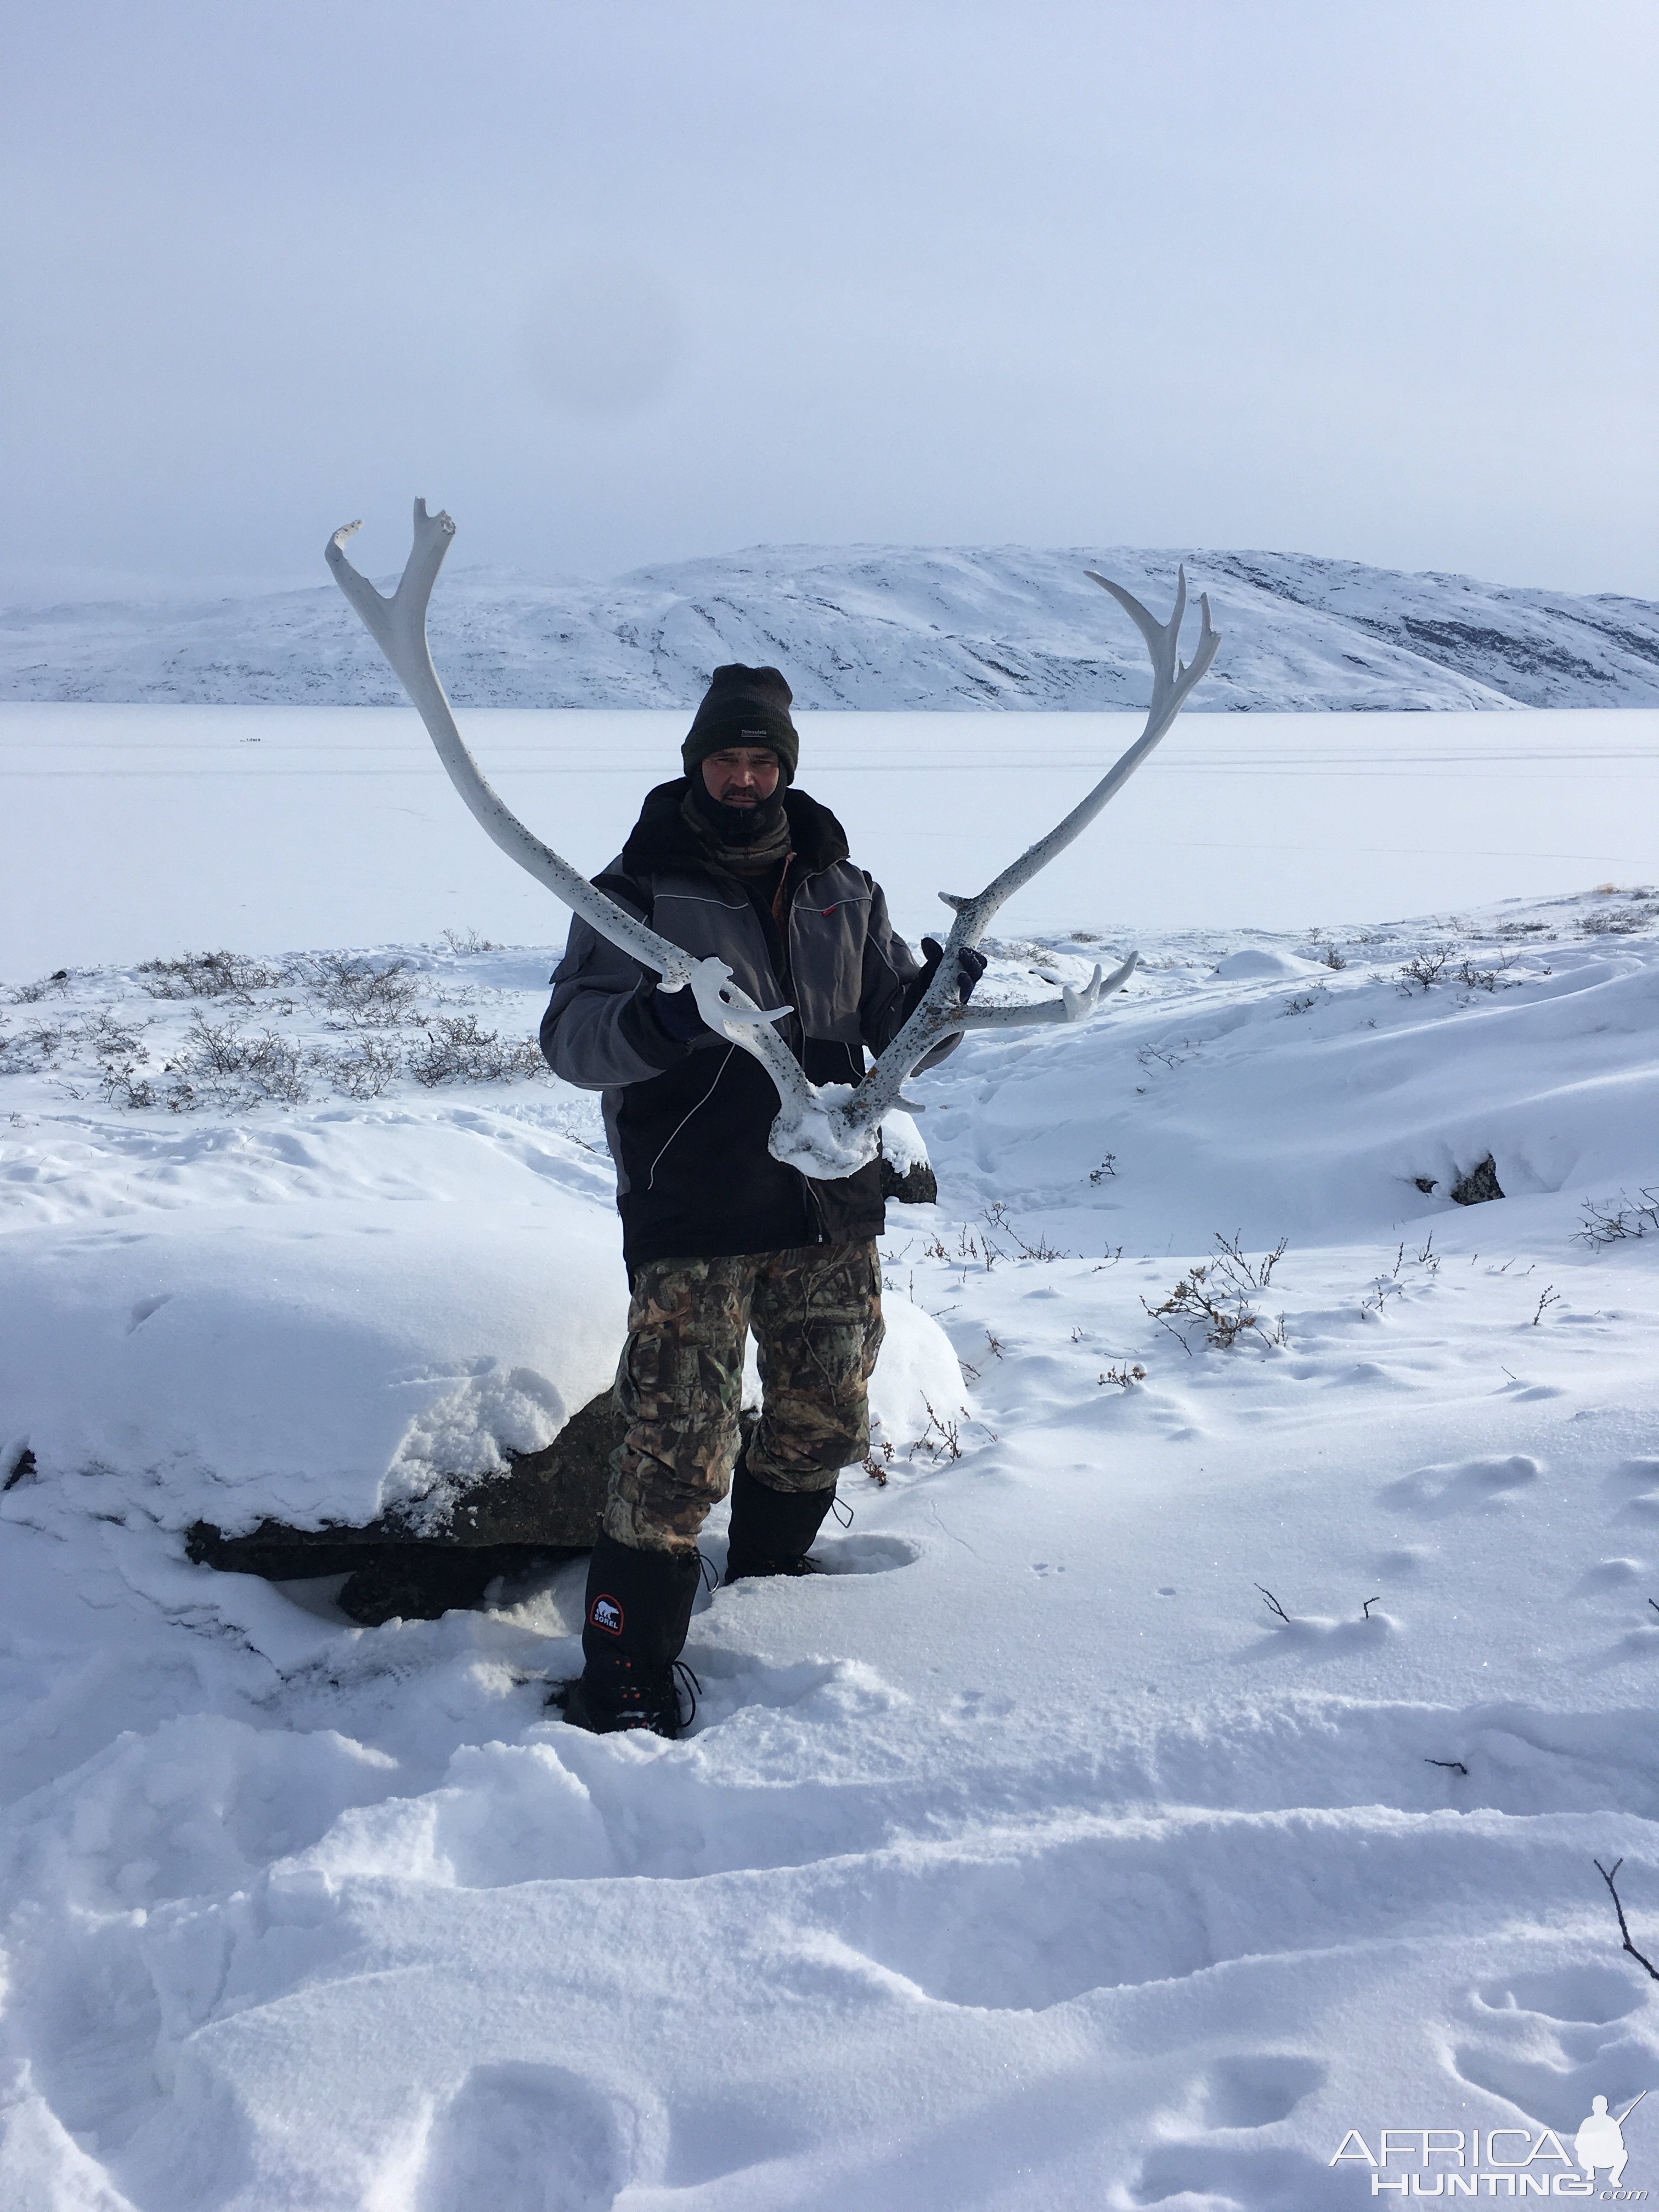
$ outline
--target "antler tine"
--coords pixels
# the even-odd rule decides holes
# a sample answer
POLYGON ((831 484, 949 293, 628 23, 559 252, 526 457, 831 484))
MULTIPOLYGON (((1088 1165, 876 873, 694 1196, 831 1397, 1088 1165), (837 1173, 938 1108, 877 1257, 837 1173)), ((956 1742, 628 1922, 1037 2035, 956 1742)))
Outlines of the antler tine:
POLYGON ((1080 989, 1063 984, 1059 1000, 1004 1006, 969 1006, 961 1009, 955 1026, 963 1030, 1048 1024, 1067 1024, 1087 1019, 1103 999, 1115 995, 1127 981, 1140 963, 1139 951, 1131 951, 1126 960, 1108 975, 1097 963, 1090 982, 1080 989))
POLYGON ((1187 601, 1183 564, 1178 566, 1176 604, 1172 624, 1160 623, 1146 607, 1125 587, 1099 572, 1086 568, 1083 574, 1103 589, 1128 613, 1143 635, 1156 670, 1159 663, 1161 649, 1167 646, 1172 627, 1177 633, 1187 601))
POLYGON ((362 526, 360 520, 342 526, 330 539, 325 553, 337 581, 408 689, 410 681, 398 661, 406 659, 418 674, 422 659, 431 668, 424 631, 430 595, 457 526, 446 511, 429 515, 423 498, 413 502, 413 532, 411 549, 398 586, 389 599, 355 568, 343 551, 344 543, 362 526))

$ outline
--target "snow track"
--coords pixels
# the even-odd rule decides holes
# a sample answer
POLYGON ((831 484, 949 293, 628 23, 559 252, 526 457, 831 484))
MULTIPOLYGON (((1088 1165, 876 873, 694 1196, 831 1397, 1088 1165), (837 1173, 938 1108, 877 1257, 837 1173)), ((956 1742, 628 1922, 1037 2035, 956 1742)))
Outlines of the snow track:
MULTIPOLYGON (((1638 888, 1340 935, 1167 937, 1111 1018, 1073 1037, 975 1041, 925 1085, 940 1206, 895 1210, 884 1254, 895 1347, 878 1379, 885 1482, 842 1478, 858 1518, 822 1547, 833 1574, 700 1598, 688 1649, 704 1698, 685 1741, 586 1738, 546 1713, 545 1682, 575 1666, 580 1566, 495 1592, 487 1610, 361 1632, 320 1583, 278 1589, 188 1566, 177 1534, 205 1495, 371 1504, 410 1462, 403 1441, 490 1355, 526 1379, 450 1409, 446 1449, 576 1396, 616 1255, 590 1103, 544 1079, 341 1097, 132 1109, 99 1097, 96 1015, 146 1014, 158 1074, 191 1006, 142 1000, 137 970, 77 975, 3 1017, 61 1029, 58 1062, 0 1078, 4 1443, 18 1479, 0 1497, 0 1741, 5 1753, 0 2184, 8 2209, 683 2212, 943 2206, 1322 2212, 1370 2199, 1367 2170, 1330 2163, 1350 2129, 1574 2130, 1601 2094, 1618 2110, 1659 2078, 1656 1986, 1624 1954, 1595 1861, 1616 1859, 1637 1942, 1659 1948, 1659 1228, 1640 1211, 1659 1183, 1659 902, 1638 888), (1168 1302, 1222 1232, 1265 1290, 1208 1291, 1255 1314, 1228 1351, 1168 1302), (353 1367, 322 1364, 290 1295, 309 1273, 312 1316, 343 1285, 363 1329, 353 1367), (1492 1156, 1504 1200, 1454 1206, 1447 1185, 1492 1156), (1401 971, 1438 945, 1452 948, 1426 986, 1401 971), (51 1289, 53 1331, 25 1333, 51 1289)), ((401 948, 422 1000, 517 1036, 538 1007, 538 956, 401 948)), ((1093 960, 1094 938, 1003 943, 985 988, 1013 993, 1093 960)), ((320 1048, 333 1032, 280 981, 257 987, 239 1018, 320 1048)), ((1659 2187, 1659 2127, 1632 2118, 1628 2186, 1659 2187)))

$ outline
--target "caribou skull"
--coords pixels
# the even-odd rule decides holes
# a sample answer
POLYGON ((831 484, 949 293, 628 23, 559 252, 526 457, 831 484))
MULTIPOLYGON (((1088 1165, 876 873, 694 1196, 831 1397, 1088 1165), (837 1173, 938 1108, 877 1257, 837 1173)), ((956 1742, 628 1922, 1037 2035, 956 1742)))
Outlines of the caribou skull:
POLYGON ((1002 904, 1080 834, 1156 747, 1212 663, 1219 641, 1203 595, 1199 645, 1190 667, 1178 660, 1178 641, 1186 602, 1184 568, 1180 571, 1172 619, 1162 625, 1127 590, 1093 570, 1085 572, 1121 605, 1144 635, 1155 678, 1147 721, 1140 736, 1076 808, 974 897, 939 894, 956 916, 933 981, 907 1022, 857 1085, 811 1085, 774 1024, 789 1008, 757 1008, 718 958, 696 959, 612 902, 516 819, 488 783, 460 736, 431 657, 425 623, 429 597, 456 526, 447 513, 428 516, 423 499, 415 501, 413 547, 397 590, 389 600, 352 566, 343 548, 360 523, 344 525, 330 540, 325 555, 337 580, 407 690, 462 799, 493 842, 599 932, 658 975, 667 990, 690 988, 705 1023, 761 1061, 776 1086, 781 1104, 768 1141, 774 1157, 820 1180, 844 1177, 875 1158, 881 1116, 906 1100, 902 1085, 921 1060, 945 1037, 966 1030, 1082 1021, 1125 983, 1139 963, 1136 952, 1105 977, 1097 964, 1088 986, 1036 1005, 963 1006, 957 1003, 958 950, 976 945, 1002 904))

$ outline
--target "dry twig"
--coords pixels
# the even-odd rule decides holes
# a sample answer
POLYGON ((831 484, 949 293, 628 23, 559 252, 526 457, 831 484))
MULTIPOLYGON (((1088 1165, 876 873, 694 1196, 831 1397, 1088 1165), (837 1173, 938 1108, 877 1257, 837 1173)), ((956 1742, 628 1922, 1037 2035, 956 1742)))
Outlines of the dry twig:
POLYGON ((1593 1862, 1607 1886, 1613 1902, 1621 1934, 1623 1948, 1638 1962, 1656 1981, 1659 1981, 1659 1969, 1634 1945, 1630 1935, 1624 1909, 1613 1881, 1622 1863, 1622 1856, 1614 1861, 1611 1869, 1603 1868, 1598 1860, 1593 1862))

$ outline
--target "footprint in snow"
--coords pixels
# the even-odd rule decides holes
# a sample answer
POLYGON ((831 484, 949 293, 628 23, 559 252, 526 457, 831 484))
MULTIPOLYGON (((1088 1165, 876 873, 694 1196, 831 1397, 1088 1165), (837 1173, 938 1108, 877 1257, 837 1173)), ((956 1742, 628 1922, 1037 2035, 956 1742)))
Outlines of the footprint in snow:
POLYGON ((416 2212, 462 2212, 462 2208, 485 2203, 492 2212, 607 2212, 632 2177, 638 2120, 598 2088, 562 2067, 522 2063, 474 2065, 434 2121, 411 2200, 416 2212))
POLYGON ((1429 1465, 1384 1487, 1379 1495, 1389 1504, 1432 1517, 1463 1513, 1486 1513, 1503 1509, 1515 1494, 1536 1481, 1543 1470, 1540 1462, 1528 1455, 1504 1457, 1480 1457, 1461 1462, 1429 1465))
POLYGON ((1604 1485, 1612 1499, 1622 1509, 1620 1516, 1637 1521, 1659 1520, 1659 1459, 1644 1457, 1625 1460, 1612 1470, 1604 1485))
POLYGON ((773 1667, 728 1650, 688 1645, 686 1656, 701 1685, 698 1710, 689 1735, 694 1738, 720 1723, 749 1712, 801 1711, 802 1717, 815 1725, 840 1721, 858 1724, 905 1701, 872 1669, 858 1661, 802 1661, 773 1667))
POLYGON ((1583 1964, 1495 1979, 1471 1992, 1471 2002, 1475 2010, 1534 2014, 1553 2023, 1586 2023, 1602 2027, 1644 2008, 1643 1993, 1622 1969, 1611 1966, 1583 1964))
MULTIPOLYGON (((909 1565, 921 1557, 922 1546, 908 1539, 871 1534, 852 1534, 835 1539, 819 1538, 811 1554, 824 1577, 884 1573, 909 1565)), ((750 1598, 769 1589, 768 1578, 748 1579, 730 1587, 732 1598, 745 1592, 750 1598)), ((787 1587, 797 1595, 804 1585, 793 1582, 787 1587)), ((810 1589, 820 1577, 809 1577, 804 1587, 810 1589)))
POLYGON ((878 1574, 911 1565, 921 1556, 921 1546, 905 1539, 873 1534, 863 1535, 851 1534, 821 1547, 818 1555, 827 1573, 836 1575, 878 1574))
POLYGON ((1581 1577, 1576 1587, 1576 1594, 1587 1595, 1604 1590, 1622 1589, 1644 1577, 1645 1571, 1641 1562, 1632 1559, 1621 1557, 1606 1559, 1588 1569, 1581 1577))
MULTIPOLYGON (((1212 2140, 1166 2142, 1148 2154, 1133 2191, 1136 2202, 1153 2205, 1180 2196, 1265 2207, 1299 2205, 1315 2200, 1309 2191, 1318 2167, 1304 2154, 1287 2148, 1212 2140)), ((1182 2115, 1217 2134, 1236 2135, 1274 2125, 1325 2082, 1328 2069, 1316 2060, 1294 2052, 1231 2055, 1214 2061, 1187 2090, 1182 2115)))
POLYGON ((1504 2099, 1528 2118, 1569 2139, 1592 2109, 1592 2096, 1603 2094, 1616 2110, 1629 2103, 1651 2080, 1651 2054, 1645 2042, 1621 2023, 1646 2008, 1643 1991, 1620 1967, 1587 1963, 1504 1978, 1469 1991, 1467 2002, 1476 2024, 1475 2034, 1453 2046, 1453 2069, 1468 2084, 1504 2099))
POLYGON ((1212 2129, 1249 2129, 1271 2125, 1288 2117, 1298 2103, 1324 2083, 1327 2069, 1319 2061, 1297 2054, 1261 2053, 1230 2056, 1214 2062, 1203 2084, 1203 2119, 1212 2129))
POLYGON ((1154 2204, 1179 2197, 1184 2203, 1257 2208, 1257 2212, 1276 2212, 1328 2202, 1328 2173, 1322 2161, 1293 2149, 1218 2142, 1177 2142, 1160 2146, 1147 2155, 1133 2192, 1136 2203, 1154 2204))
POLYGON ((946 1711, 946 1717, 959 1723, 1005 1717, 1014 1710, 1014 1700, 1005 1694, 975 1689, 960 1691, 953 1698, 946 1711))

